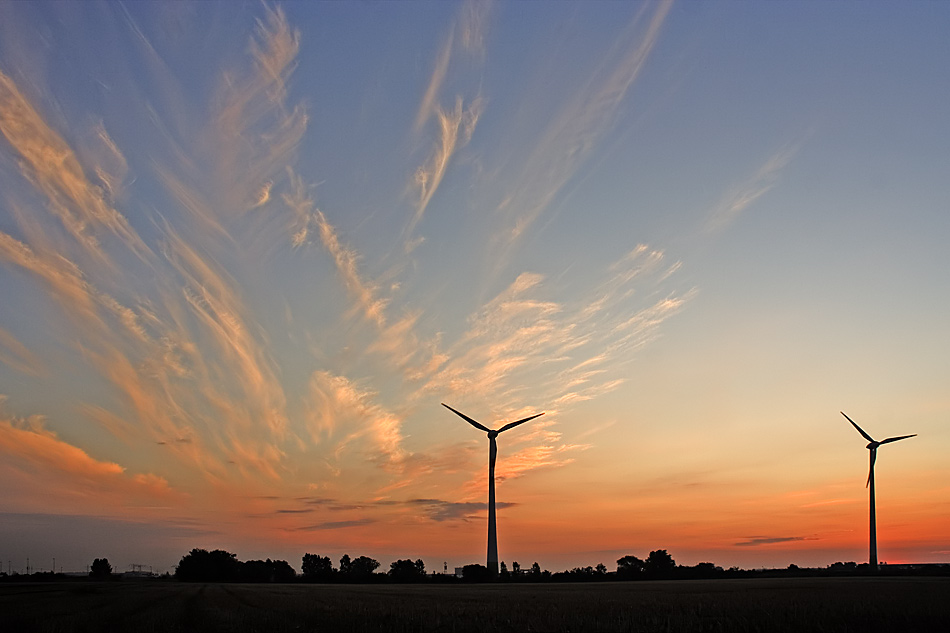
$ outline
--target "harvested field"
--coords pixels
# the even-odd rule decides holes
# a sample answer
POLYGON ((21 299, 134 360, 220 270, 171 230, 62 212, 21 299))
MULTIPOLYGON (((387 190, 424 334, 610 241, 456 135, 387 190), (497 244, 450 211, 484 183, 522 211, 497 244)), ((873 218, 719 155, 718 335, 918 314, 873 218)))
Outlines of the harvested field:
POLYGON ((0 609, 5 630, 47 632, 258 631, 265 632, 316 631, 478 632, 489 631, 834 631, 950 631, 950 578, 825 578, 561 584, 438 585, 317 585, 191 584, 163 581, 12 583, 0 585, 0 609))

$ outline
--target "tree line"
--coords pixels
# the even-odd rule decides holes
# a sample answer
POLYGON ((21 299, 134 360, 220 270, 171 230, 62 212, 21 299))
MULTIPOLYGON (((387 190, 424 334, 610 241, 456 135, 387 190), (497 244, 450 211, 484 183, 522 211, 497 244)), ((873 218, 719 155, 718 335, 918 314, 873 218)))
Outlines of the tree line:
POLYGON ((299 577, 290 564, 283 560, 249 561, 243 562, 238 560, 235 554, 221 550, 210 551, 195 548, 183 557, 176 568, 174 576, 177 580, 192 582, 293 582, 299 580, 310 582, 344 582, 361 583, 385 580, 400 582, 411 582, 425 580, 426 576, 423 560, 398 560, 391 563, 387 574, 375 574, 380 565, 379 561, 366 556, 350 557, 347 553, 342 556, 338 569, 333 566, 329 557, 306 553, 302 559, 302 573, 299 577))
MULTIPOLYGON (((423 560, 402 559, 391 562, 388 571, 377 572, 381 563, 367 556, 352 557, 345 553, 336 568, 328 556, 309 553, 303 554, 300 574, 286 561, 269 559, 240 561, 235 554, 219 549, 211 551, 195 548, 182 557, 173 574, 174 579, 187 582, 228 582, 271 583, 310 582, 321 583, 420 582, 570 582, 626 581, 668 579, 704 579, 748 577, 863 575, 872 572, 866 563, 837 562, 823 568, 801 568, 793 564, 783 569, 744 570, 737 567, 726 569, 709 562, 702 562, 692 566, 678 565, 665 548, 652 551, 644 559, 630 554, 617 559, 615 571, 609 570, 603 563, 553 573, 542 569, 537 562, 524 569, 515 561, 509 566, 501 561, 498 577, 493 579, 487 566, 472 563, 461 568, 461 579, 454 574, 427 573, 423 560)), ((950 565, 917 566, 911 570, 884 564, 878 573, 889 575, 950 575, 950 565)), ((88 574, 93 579, 117 578, 107 558, 95 558, 88 574)), ((52 572, 31 574, 39 579, 62 577, 52 572)), ((0 578, 12 579, 23 575, 0 572, 0 578)))

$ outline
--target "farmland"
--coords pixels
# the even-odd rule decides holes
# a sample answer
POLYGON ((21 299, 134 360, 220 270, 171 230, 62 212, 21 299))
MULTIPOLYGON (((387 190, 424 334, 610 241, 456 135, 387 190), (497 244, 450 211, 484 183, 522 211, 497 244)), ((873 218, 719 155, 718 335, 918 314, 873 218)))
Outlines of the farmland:
POLYGON ((703 581, 650 581, 619 583, 440 585, 195 584, 167 581, 12 583, 0 585, 0 611, 5 630, 47 632, 150 631, 405 631, 470 632, 479 631, 896 631, 950 631, 950 578, 889 578, 746 579, 703 581))

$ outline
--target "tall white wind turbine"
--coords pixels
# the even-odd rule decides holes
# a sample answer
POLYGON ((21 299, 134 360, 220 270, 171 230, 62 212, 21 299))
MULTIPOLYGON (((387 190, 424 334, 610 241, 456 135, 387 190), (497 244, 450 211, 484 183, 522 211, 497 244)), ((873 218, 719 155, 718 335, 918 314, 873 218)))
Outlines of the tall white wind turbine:
POLYGON ((869 490, 870 496, 870 525, 869 548, 869 564, 872 571, 877 571, 878 567, 876 532, 875 490, 874 469, 877 449, 881 445, 916 436, 915 434, 888 438, 879 442, 874 439, 845 414, 841 413, 869 443, 866 447, 869 451, 870 468, 866 486, 869 490))
POLYGON ((487 565, 489 572, 494 579, 498 573, 498 560, 496 526, 495 504, 494 473, 497 451, 496 437, 503 432, 545 414, 539 413, 517 421, 509 423, 496 430, 490 429, 446 404, 441 404, 465 420, 477 429, 484 431, 488 434, 490 444, 489 459, 489 472, 488 481, 489 485, 488 520, 488 538, 487 565))

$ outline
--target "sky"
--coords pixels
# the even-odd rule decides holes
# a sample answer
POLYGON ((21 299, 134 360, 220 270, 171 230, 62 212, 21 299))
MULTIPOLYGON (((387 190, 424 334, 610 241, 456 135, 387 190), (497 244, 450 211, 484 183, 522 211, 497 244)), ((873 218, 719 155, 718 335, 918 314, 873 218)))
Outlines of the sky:
POLYGON ((99 556, 121 571, 136 563, 169 572, 191 548, 226 549, 242 560, 277 557, 299 568, 302 554, 371 556, 382 562, 423 558, 429 571, 485 561, 488 441, 441 402, 491 427, 544 411, 544 416, 501 434, 496 474, 499 559, 557 571, 667 549, 678 563, 749 567, 819 566, 868 559, 867 443, 838 411, 844 411, 874 438, 918 434, 880 449, 876 466, 879 557, 888 562, 950 562, 950 127, 950 4, 814 2, 80 3, 0 2, 0 554, 5 570, 82 570, 99 556))

